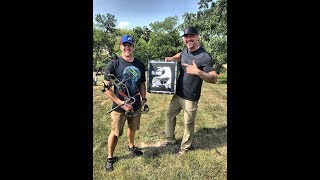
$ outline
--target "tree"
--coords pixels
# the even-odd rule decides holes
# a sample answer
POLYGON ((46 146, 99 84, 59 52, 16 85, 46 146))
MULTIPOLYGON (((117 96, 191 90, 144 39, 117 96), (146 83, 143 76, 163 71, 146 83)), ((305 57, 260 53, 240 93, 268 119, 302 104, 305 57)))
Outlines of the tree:
POLYGON ((152 31, 157 33, 160 32, 169 32, 175 30, 176 26, 178 22, 178 16, 174 16, 172 17, 167 17, 163 20, 165 21, 157 21, 153 23, 150 23, 150 28, 151 26, 152 31))
POLYGON ((116 41, 114 37, 118 34, 118 29, 115 28, 116 21, 117 21, 114 15, 108 13, 105 15, 97 14, 95 18, 96 24, 94 24, 93 29, 93 43, 94 59, 93 64, 95 69, 98 64, 103 64, 106 62, 104 62, 107 57, 110 57, 114 56, 114 46, 116 41))
POLYGON ((182 41, 178 31, 176 27, 178 23, 178 19, 177 15, 172 17, 168 17, 163 20, 165 21, 157 21, 153 23, 150 24, 151 30, 150 41, 149 39, 148 46, 149 44, 148 49, 151 54, 151 58, 154 59, 163 59, 168 56, 171 56, 181 51, 182 47, 182 41))
POLYGON ((151 30, 150 30, 145 26, 142 27, 144 28, 138 27, 133 28, 133 31, 136 35, 138 39, 142 38, 143 39, 147 42, 149 41, 150 37, 151 30))

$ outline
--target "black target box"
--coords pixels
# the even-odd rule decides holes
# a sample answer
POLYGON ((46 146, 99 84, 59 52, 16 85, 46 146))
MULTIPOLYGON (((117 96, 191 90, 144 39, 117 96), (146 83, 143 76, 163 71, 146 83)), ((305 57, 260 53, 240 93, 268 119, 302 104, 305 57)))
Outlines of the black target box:
POLYGON ((177 70, 178 66, 177 62, 171 61, 150 60, 148 62, 148 69, 147 92, 151 93, 168 94, 174 94, 176 93, 176 89, 177 75, 178 75, 177 70))

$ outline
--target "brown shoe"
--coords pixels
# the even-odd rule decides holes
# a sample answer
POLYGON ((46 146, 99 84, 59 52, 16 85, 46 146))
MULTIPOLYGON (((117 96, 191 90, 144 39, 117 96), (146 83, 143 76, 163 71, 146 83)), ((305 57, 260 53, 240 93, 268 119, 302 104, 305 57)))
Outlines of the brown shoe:
POLYGON ((187 151, 181 150, 175 155, 178 157, 180 157, 186 154, 186 152, 187 151))

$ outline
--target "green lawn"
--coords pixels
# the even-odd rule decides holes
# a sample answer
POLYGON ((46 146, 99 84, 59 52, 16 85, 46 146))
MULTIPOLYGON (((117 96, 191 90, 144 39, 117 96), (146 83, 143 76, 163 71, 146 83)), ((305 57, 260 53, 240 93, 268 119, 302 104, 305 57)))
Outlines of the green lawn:
MULTIPOLYGON (((199 102, 195 125, 194 150, 190 151, 185 156, 177 157, 175 155, 180 145, 162 148, 158 146, 164 141, 165 136, 164 132, 165 128, 165 115, 172 95, 147 93, 149 112, 142 115, 140 130, 136 132, 135 145, 143 149, 144 153, 141 157, 132 158, 128 155, 127 146, 126 127, 123 134, 119 139, 114 155, 120 157, 119 161, 114 164, 114 171, 107 173, 104 168, 107 155, 107 139, 110 132, 111 120, 109 114, 105 113, 111 109, 111 102, 106 95, 101 92, 103 76, 99 76, 98 86, 93 86, 93 148, 93 180, 118 179, 175 179, 208 179, 227 180, 227 82, 225 74, 220 74, 216 84, 203 83, 202 94, 199 102)), ((183 130, 183 113, 181 112, 177 117, 176 138, 181 141, 183 130)))

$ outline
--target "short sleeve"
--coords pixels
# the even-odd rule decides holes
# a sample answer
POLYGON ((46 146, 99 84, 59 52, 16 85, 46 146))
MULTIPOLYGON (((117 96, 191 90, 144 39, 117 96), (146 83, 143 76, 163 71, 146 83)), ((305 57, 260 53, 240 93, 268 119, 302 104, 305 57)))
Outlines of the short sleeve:
POLYGON ((115 70, 115 67, 114 69, 116 62, 117 61, 119 60, 112 60, 110 61, 109 62, 106 66, 105 72, 104 75, 104 80, 108 80, 107 81, 109 80, 107 75, 105 74, 110 74, 108 73, 113 74, 114 74, 115 70))
POLYGON ((214 67, 213 66, 213 62, 211 56, 208 54, 206 54, 204 58, 204 60, 202 66, 203 71, 207 73, 211 71, 215 71, 214 67))
POLYGON ((141 70, 142 68, 141 77, 141 83, 144 83, 146 80, 146 69, 143 63, 142 62, 142 66, 141 70))

